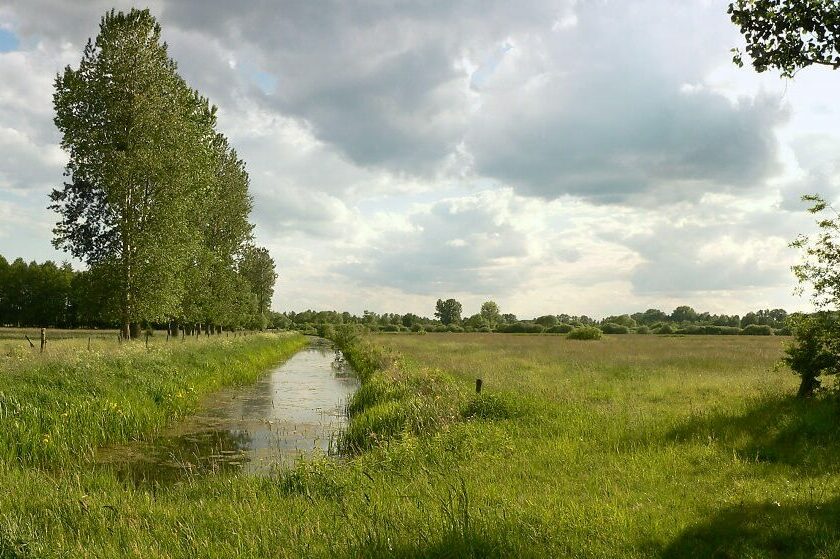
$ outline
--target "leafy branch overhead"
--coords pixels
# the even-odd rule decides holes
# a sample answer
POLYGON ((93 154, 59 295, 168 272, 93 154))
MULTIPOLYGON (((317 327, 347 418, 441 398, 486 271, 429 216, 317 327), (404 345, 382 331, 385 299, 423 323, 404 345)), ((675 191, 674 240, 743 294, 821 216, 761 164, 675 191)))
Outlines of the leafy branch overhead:
MULTIPOLYGON (((840 3, 836 0, 738 0, 729 4, 728 11, 733 22, 740 27, 740 31, 746 41, 746 51, 756 71, 763 72, 769 69, 779 70, 784 77, 792 77, 798 69, 817 64, 835 69, 840 68, 840 3)), ((734 48, 734 63, 740 66, 744 65, 743 53, 734 48)))

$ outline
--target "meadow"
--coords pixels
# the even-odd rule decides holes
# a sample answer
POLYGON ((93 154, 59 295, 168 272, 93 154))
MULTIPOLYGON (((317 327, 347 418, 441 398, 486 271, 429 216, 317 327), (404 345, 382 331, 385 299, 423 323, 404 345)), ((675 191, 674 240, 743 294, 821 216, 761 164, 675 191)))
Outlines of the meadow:
MULTIPOLYGON (((0 557, 354 557, 361 556, 432 557, 832 557, 840 555, 838 451, 836 399, 830 393, 806 402, 793 399, 798 379, 778 364, 784 341, 782 337, 609 335, 598 341, 578 341, 550 335, 444 334, 362 337, 336 335, 363 384, 350 404, 351 423, 344 439, 345 458, 308 461, 270 477, 219 476, 199 477, 167 487, 133 485, 91 465, 88 450, 102 442, 95 430, 56 453, 14 447, 19 440, 36 441, 44 426, 61 426, 61 393, 77 398, 70 380, 52 393, 44 386, 52 378, 89 378, 96 388, 89 394, 127 394, 119 406, 134 400, 128 387, 153 383, 173 359, 180 364, 166 382, 183 384, 193 370, 210 368, 209 380, 228 368, 219 366, 278 344, 276 336, 204 341, 204 348, 143 350, 136 345, 103 352, 102 363, 121 363, 70 375, 67 355, 42 365, 33 354, 22 358, 23 365, 2 362, 3 397, 42 411, 42 415, 0 415, 5 427, 19 422, 31 428, 0 438, 0 545, 0 557), (482 394, 474 394, 475 378, 483 378, 482 394), (99 370, 122 370, 123 374, 101 375, 99 370)), ((133 423, 105 439, 142 436, 198 404, 198 397, 182 409, 167 397, 159 420, 133 423)), ((213 386, 192 382, 206 393, 213 386)), ((154 405, 154 395, 137 409, 154 405)))

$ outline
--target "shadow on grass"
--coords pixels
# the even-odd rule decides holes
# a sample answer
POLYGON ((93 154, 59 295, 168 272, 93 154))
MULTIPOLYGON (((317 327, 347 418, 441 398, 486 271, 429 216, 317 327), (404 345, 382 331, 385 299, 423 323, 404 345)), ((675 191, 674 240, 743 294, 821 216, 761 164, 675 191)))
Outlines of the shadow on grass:
POLYGON ((761 504, 743 505, 726 509, 706 523, 687 529, 660 556, 666 559, 705 557, 724 559, 750 557, 791 558, 837 557, 840 551, 840 498, 820 505, 811 504, 807 505, 761 504))
POLYGON ((415 543, 393 543, 388 540, 373 541, 356 548, 347 556, 371 558, 381 557, 410 559, 421 558, 435 559, 464 558, 479 558, 498 559, 511 557, 524 558, 545 557, 543 549, 532 549, 533 545, 527 545, 521 534, 514 535, 508 530, 497 526, 488 531, 472 531, 467 533, 447 532, 434 541, 419 541, 415 543))
POLYGON ((714 440, 734 448, 741 459, 758 462, 786 464, 797 468, 804 474, 824 474, 827 470, 836 470, 840 456, 840 431, 837 427, 840 416, 840 402, 833 396, 805 400, 789 397, 763 400, 743 414, 711 413, 694 417, 666 434, 669 440, 684 441, 696 440, 705 441, 714 440))

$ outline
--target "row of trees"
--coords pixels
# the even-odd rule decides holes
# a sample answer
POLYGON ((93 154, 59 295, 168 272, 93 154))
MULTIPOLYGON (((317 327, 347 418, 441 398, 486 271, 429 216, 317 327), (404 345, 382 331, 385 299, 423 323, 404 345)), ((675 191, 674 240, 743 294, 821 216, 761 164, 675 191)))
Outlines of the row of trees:
MULTIPOLYGON (((19 258, 10 263, 0 254, 0 325, 15 326, 74 328, 80 327, 99 328, 112 328, 120 325, 119 307, 113 288, 108 283, 108 279, 90 270, 74 271, 68 262, 58 265, 51 261, 27 263, 19 258)), ((262 258, 253 251, 247 251, 235 269, 239 281, 245 290, 241 298, 228 302, 225 326, 231 328, 261 329, 267 326, 269 321, 267 306, 274 285, 267 281, 266 266, 260 264, 262 258)), ((168 321, 144 321, 144 325, 167 327, 168 321)))
POLYGON ((206 324, 215 327, 240 325, 244 316, 262 315, 268 310, 276 274, 268 251, 251 245, 253 226, 248 219, 252 206, 245 165, 223 134, 217 132, 216 107, 185 83, 161 38, 161 28, 148 11, 132 9, 129 13, 111 11, 102 18, 98 36, 85 47, 78 69, 68 67, 55 79, 55 122, 62 136, 61 146, 69 155, 65 184, 51 193, 51 208, 60 215, 52 242, 87 264, 92 297, 102 297, 108 319, 115 315, 125 336, 136 335, 140 323, 206 324))
POLYGON ((366 310, 360 317, 347 312, 306 310, 302 312, 271 313, 270 324, 277 329, 296 329, 311 333, 319 332, 324 325, 359 324, 372 331, 432 331, 466 332, 563 333, 585 326, 596 327, 606 333, 619 334, 633 332, 643 333, 724 334, 787 334, 787 312, 781 309, 763 310, 749 313, 742 318, 737 315, 715 315, 708 313, 699 313, 687 306, 680 306, 669 314, 655 309, 629 315, 610 316, 599 320, 583 315, 545 315, 522 320, 512 313, 502 313, 498 304, 493 301, 483 302, 480 312, 462 319, 462 304, 454 299, 436 301, 434 318, 424 317, 411 313, 376 313, 366 310))

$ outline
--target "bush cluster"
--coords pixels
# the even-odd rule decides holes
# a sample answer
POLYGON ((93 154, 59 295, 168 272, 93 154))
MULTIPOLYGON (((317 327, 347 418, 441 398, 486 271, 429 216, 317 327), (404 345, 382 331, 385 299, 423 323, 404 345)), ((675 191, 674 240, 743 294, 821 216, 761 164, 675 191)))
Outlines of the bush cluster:
POLYGON ((599 340, 602 336, 602 331, 598 328, 590 326, 585 326, 583 327, 575 328, 566 335, 567 339, 580 340, 599 340))

